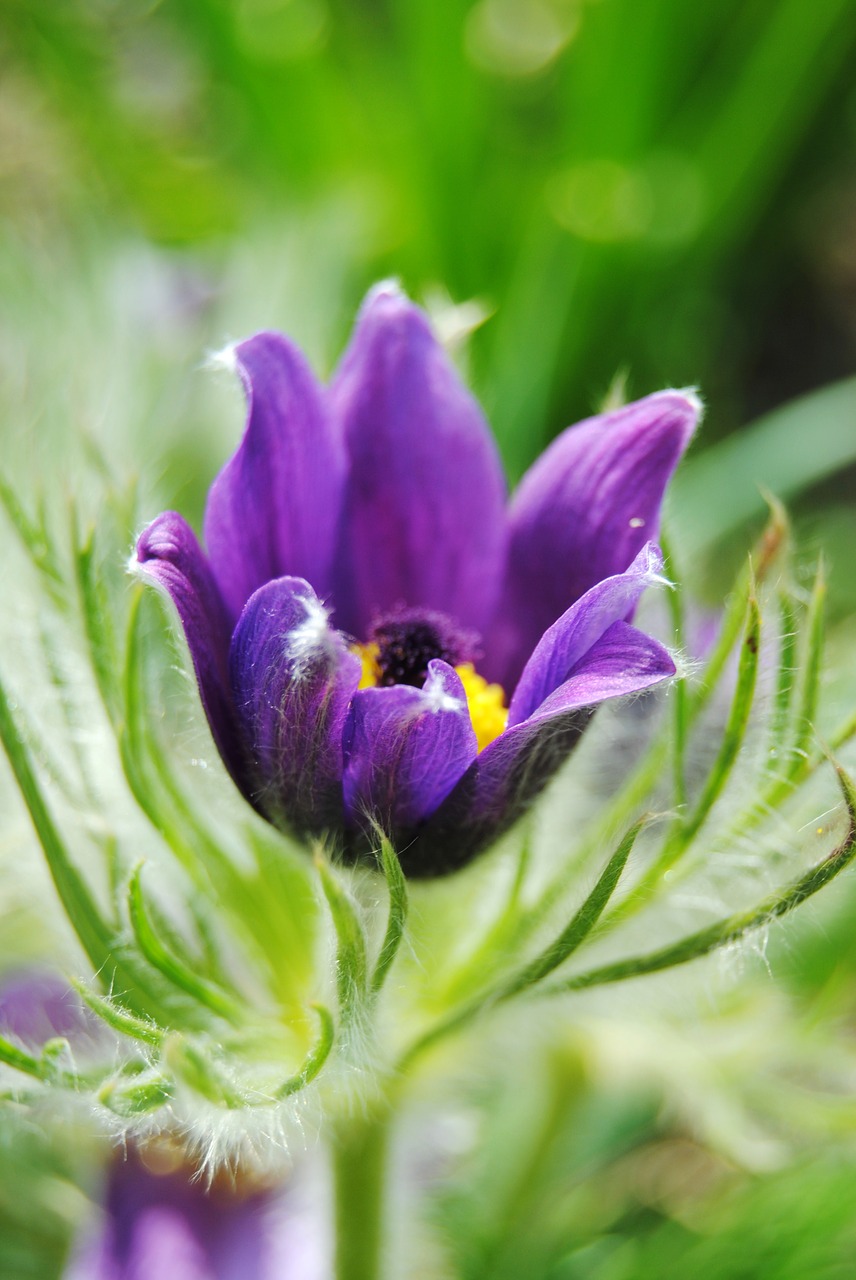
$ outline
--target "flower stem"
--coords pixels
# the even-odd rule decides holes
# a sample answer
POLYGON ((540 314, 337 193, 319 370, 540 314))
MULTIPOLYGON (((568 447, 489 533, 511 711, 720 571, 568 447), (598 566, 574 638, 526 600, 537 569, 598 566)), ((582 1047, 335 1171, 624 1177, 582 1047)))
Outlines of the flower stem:
POLYGON ((383 1275, 383 1246, 387 1146, 390 1124, 390 1109, 383 1104, 369 1107, 365 1115, 353 1115, 338 1128, 333 1149, 336 1251, 335 1260, 335 1280, 380 1280, 383 1275))

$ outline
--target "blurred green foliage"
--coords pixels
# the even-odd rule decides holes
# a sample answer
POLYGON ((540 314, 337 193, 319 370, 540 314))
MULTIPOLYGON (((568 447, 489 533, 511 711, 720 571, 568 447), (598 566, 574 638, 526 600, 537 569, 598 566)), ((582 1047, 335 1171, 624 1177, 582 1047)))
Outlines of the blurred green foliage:
POLYGON ((590 410, 621 370, 629 371, 633 391, 699 382, 714 405, 714 428, 722 431, 780 399, 846 371, 852 363, 856 110, 852 72, 856 30, 852 0, 717 0, 694 6, 679 0, 226 0, 5 0, 3 18, 4 103, 0 132, 7 210, 28 225, 96 220, 105 235, 132 228, 161 245, 204 247, 215 260, 224 241, 250 234, 256 218, 344 199, 357 234, 352 304, 368 281, 392 270, 417 292, 439 281, 457 301, 477 295, 497 313, 476 340, 473 370, 514 475, 558 428, 590 410))

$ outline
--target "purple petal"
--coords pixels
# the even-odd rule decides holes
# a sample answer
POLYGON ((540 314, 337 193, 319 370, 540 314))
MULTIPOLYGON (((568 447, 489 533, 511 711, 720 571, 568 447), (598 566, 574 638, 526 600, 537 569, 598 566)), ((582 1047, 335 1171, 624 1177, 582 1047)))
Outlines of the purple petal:
POLYGON ((209 494, 204 523, 204 534, 217 583, 235 618, 254 590, 268 581, 287 574, 307 578, 321 595, 328 595, 345 466, 343 446, 333 426, 324 395, 302 354, 284 336, 266 331, 234 347, 234 358, 248 397, 247 427, 240 447, 215 480, 209 494))
POLYGON ((264 1191, 244 1194, 225 1178, 211 1186, 188 1164, 154 1173, 132 1146, 126 1156, 119 1156, 111 1166, 106 1192, 106 1220, 102 1233, 84 1246, 66 1273, 66 1280, 256 1280, 265 1273, 270 1246, 272 1195, 264 1191))
POLYGON ((502 734, 481 753, 458 784, 420 832, 417 841, 398 850, 403 870, 411 878, 433 877, 449 873, 467 864, 491 842, 496 839, 522 815, 577 744, 592 715, 591 710, 583 709, 556 716, 548 721, 528 721, 502 734))
POLYGON ((147 1209, 140 1213, 135 1228, 133 1251, 126 1264, 118 1274, 125 1280, 151 1280, 154 1276, 162 1280, 214 1280, 214 1272, 209 1266, 203 1249, 178 1212, 167 1204, 147 1209))
POLYGON ((235 703, 248 763, 252 799, 272 822, 310 833, 342 827, 343 730, 348 708, 361 676, 361 664, 338 633, 328 626, 326 612, 307 581, 285 576, 267 584, 254 593, 241 614, 231 645, 230 670, 235 703))
POLYGON ((230 621, 208 562, 193 532, 181 516, 173 512, 166 512, 157 517, 144 531, 138 540, 133 568, 169 595, 178 612, 191 654, 202 700, 215 741, 222 757, 238 785, 244 790, 244 773, 236 739, 236 726, 228 675, 228 656, 231 632, 230 621))
POLYGON ((0 984, 0 1035, 19 1041, 30 1051, 37 1051, 51 1038, 60 1037, 70 1041, 76 1061, 81 1064, 90 1060, 103 1059, 104 1053, 111 1050, 109 1033, 102 1022, 86 1008, 79 996, 56 974, 48 970, 32 968, 5 973, 0 984))
POLYGON ((567 679, 544 700, 526 722, 530 724, 547 720, 561 713, 594 706, 607 699, 641 691, 675 675, 676 669, 673 658, 661 644, 636 628, 622 621, 617 621, 611 625, 570 673, 567 679))
POLYGON ((593 713, 593 706, 606 699, 641 691, 675 674, 675 664, 662 645, 623 621, 616 621, 599 637, 562 684, 552 692, 531 717, 514 725, 486 748, 420 834, 418 841, 402 852, 402 864, 407 874, 414 877, 444 874, 468 863, 483 847, 506 831, 526 810, 576 746, 593 713))
MULTIPOLYGON (((662 558, 658 548, 649 543, 640 551, 627 571, 609 578, 590 589, 545 632, 525 667, 511 701, 509 712, 509 728, 529 719, 550 694, 566 681, 580 663, 585 664, 591 648, 614 623, 631 615, 643 591, 652 583, 661 582, 662 558)), ((593 698, 586 706, 601 699, 593 698)))
POLYGON ((566 430, 525 475, 510 505, 510 536, 507 573, 498 621, 489 638, 487 675, 511 688, 540 635, 575 601, 596 583, 621 571, 635 556, 645 542, 657 536, 662 498, 667 484, 697 425, 701 406, 693 395, 667 390, 608 414, 592 418, 566 430))
POLYGON ((359 691, 354 699, 346 738, 345 801, 347 814, 355 824, 366 816, 377 819, 387 832, 402 831, 422 821, 440 805, 476 757, 477 746, 463 686, 457 673, 446 662, 431 660, 427 678, 422 689, 409 686, 375 687, 359 691))
POLYGON ((5 975, 0 983, 0 1034, 13 1036, 31 1048, 39 1047, 52 1037, 70 1038, 91 1032, 91 1021, 78 995, 58 976, 48 971, 32 969, 5 975))
POLYGON ((342 425, 349 458, 349 477, 345 498, 336 584, 337 624, 364 639, 375 616, 403 605, 437 609, 464 626, 483 631, 492 615, 499 588, 505 553, 504 481, 496 450, 479 406, 463 385, 421 311, 393 287, 383 286, 370 293, 331 389, 334 409, 342 425))

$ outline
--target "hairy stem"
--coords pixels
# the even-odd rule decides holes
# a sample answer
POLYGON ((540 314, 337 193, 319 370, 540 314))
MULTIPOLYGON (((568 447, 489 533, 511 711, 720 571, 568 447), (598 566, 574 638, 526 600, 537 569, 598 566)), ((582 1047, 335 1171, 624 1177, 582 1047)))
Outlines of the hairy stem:
POLYGON ((387 1179, 387 1146, 391 1116, 389 1108, 382 1104, 369 1107, 365 1114, 353 1115, 338 1128, 333 1147, 333 1164, 335 1207, 335 1280, 382 1280, 384 1219, 387 1179))

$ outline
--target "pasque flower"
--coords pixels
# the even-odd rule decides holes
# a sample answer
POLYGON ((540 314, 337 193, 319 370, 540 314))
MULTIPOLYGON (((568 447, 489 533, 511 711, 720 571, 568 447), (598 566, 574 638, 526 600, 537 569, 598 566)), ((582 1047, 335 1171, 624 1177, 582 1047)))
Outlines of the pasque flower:
POLYGON ((277 333, 262 332, 231 349, 248 398, 248 421, 241 445, 211 486, 204 520, 205 553, 185 520, 173 511, 160 514, 139 537, 134 566, 171 596, 182 622, 213 736, 236 785, 269 821, 303 835, 333 835, 345 856, 360 857, 377 823, 393 838, 409 875, 433 875, 461 866, 519 817, 575 744, 597 703, 651 687, 675 673, 669 652, 629 622, 644 588, 661 579, 662 559, 655 543, 663 491, 698 422, 699 402, 686 392, 666 391, 571 427, 534 464, 507 505, 502 468, 482 414, 432 333, 427 317, 394 286, 383 284, 369 293, 341 364, 328 387, 321 387, 297 348, 277 333))
POLYGON ((275 1192, 262 1188, 245 1188, 236 1179, 223 1175, 209 1184, 181 1155, 180 1149, 163 1140, 150 1143, 140 1152, 134 1145, 118 1153, 111 1163, 106 1181, 101 1229, 81 1242, 62 1280, 259 1280, 281 1274, 316 1275, 307 1262, 297 1230, 290 1241, 277 1225, 275 1192), (286 1264, 287 1269, 279 1270, 275 1261, 286 1264))

